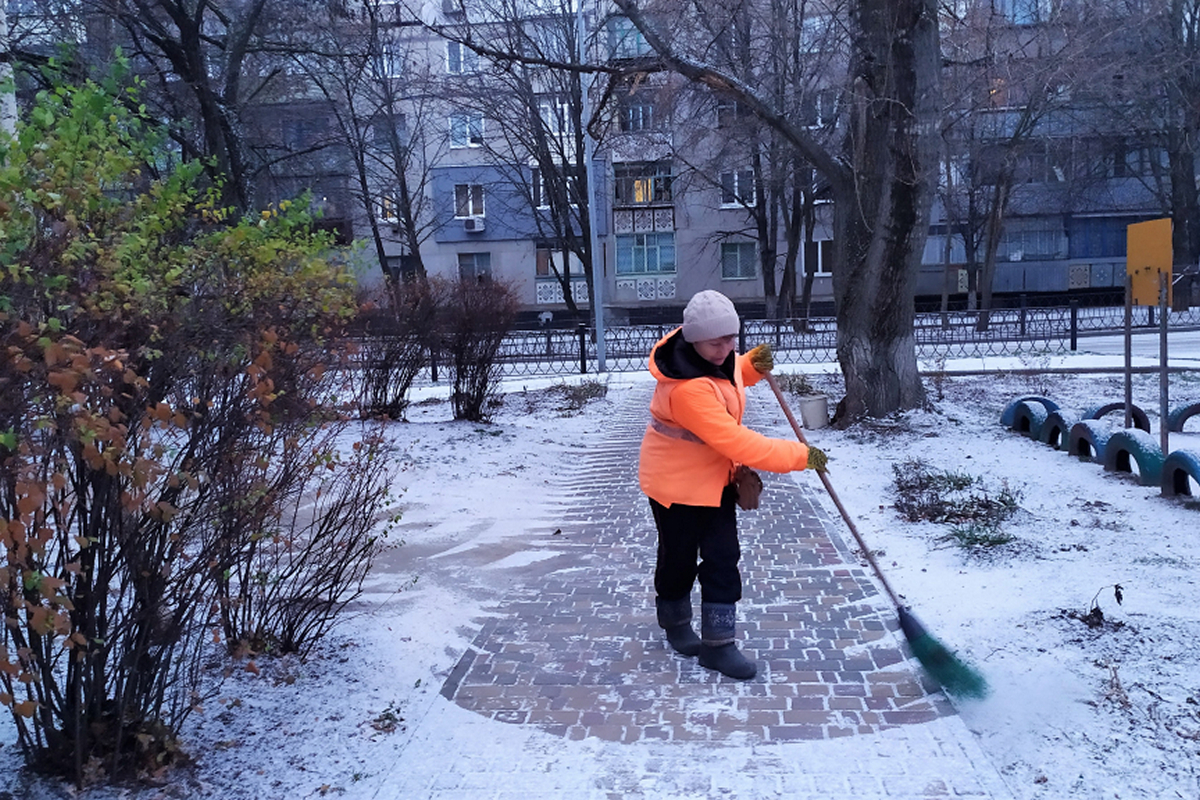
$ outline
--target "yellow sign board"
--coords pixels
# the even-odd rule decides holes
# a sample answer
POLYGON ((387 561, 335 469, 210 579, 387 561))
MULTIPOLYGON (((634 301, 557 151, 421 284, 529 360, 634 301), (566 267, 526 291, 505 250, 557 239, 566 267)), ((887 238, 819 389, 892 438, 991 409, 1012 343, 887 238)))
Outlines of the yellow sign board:
POLYGON ((1130 280, 1133 305, 1158 306, 1160 302, 1160 275, 1166 273, 1167 303, 1171 304, 1172 248, 1172 226, 1170 218, 1165 218, 1127 225, 1127 270, 1130 280))

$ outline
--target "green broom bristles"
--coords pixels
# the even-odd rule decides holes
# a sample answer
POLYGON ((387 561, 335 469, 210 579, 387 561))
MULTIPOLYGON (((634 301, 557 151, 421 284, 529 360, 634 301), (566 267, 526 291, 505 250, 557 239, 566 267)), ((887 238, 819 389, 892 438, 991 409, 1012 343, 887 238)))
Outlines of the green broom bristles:
POLYGON ((907 609, 900 607, 898 611, 901 628, 915 656, 929 674, 948 692, 956 696, 983 698, 987 696, 989 690, 985 679, 971 667, 960 660, 926 630, 907 609))

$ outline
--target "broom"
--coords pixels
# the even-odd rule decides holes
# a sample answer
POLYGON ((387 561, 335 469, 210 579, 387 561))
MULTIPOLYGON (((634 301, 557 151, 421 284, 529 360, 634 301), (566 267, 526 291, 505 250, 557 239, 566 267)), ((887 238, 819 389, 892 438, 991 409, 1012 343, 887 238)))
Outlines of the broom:
MULTIPOLYGON (((831 483, 826 470, 818 471, 819 477, 877 578, 896 608, 900 626, 914 655, 927 672, 949 693, 966 697, 982 698, 988 694, 986 680, 970 666, 959 659, 933 636, 929 632, 900 600, 885 577, 831 483)), ((766 378, 792 428, 800 441, 807 445, 807 441, 772 374, 768 372, 766 378)))

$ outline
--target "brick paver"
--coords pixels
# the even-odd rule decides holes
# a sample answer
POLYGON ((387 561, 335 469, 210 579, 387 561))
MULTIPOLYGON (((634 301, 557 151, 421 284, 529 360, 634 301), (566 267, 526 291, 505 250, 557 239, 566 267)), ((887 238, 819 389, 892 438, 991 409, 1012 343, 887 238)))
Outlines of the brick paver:
POLYGON ((763 474, 766 485, 759 510, 740 513, 744 599, 739 605, 740 642, 759 663, 759 676, 748 682, 732 681, 670 651, 654 621, 652 581, 656 537, 647 501, 636 486, 637 449, 646 421, 647 392, 630 392, 628 402, 610 417, 604 443, 585 452, 564 491, 564 524, 551 546, 559 551, 539 581, 509 596, 450 673, 440 692, 459 706, 498 721, 537 728, 566 738, 626 742, 646 741, 754 743, 833 739, 933 721, 954 711, 905 657, 893 610, 838 535, 813 495, 821 489, 815 480, 763 474))

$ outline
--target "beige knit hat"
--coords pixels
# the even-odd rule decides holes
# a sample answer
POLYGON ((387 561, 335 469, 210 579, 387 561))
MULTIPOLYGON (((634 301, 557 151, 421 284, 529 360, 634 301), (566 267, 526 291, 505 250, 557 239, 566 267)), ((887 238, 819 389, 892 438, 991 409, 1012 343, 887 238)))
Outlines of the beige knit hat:
POLYGON ((703 290, 694 295, 684 309, 682 331, 684 339, 690 343, 720 338, 736 334, 740 331, 739 318, 735 307, 731 300, 719 292, 712 290, 703 290))

